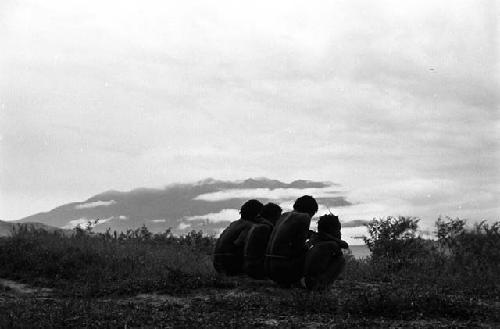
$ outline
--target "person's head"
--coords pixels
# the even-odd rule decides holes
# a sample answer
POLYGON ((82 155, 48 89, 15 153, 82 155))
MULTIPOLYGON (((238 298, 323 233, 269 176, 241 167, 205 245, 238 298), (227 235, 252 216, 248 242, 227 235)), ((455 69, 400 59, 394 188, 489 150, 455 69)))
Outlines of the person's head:
POLYGON ((251 199, 244 203, 241 208, 240 212, 241 216, 242 219, 253 220, 261 211, 263 207, 263 205, 260 201, 253 199, 251 199))
POLYGON ((338 217, 332 214, 325 214, 327 215, 320 216, 320 218, 318 222, 318 232, 321 233, 326 233, 331 235, 339 239, 341 239, 341 224, 338 217))
POLYGON ((308 195, 304 195, 296 200, 292 208, 296 211, 309 214, 312 218, 318 209, 318 205, 316 201, 313 197, 308 195))
POLYGON ((268 204, 264 205, 261 211, 260 215, 267 220, 274 224, 275 224, 281 215, 282 209, 280 206, 274 203, 266 203, 268 204))

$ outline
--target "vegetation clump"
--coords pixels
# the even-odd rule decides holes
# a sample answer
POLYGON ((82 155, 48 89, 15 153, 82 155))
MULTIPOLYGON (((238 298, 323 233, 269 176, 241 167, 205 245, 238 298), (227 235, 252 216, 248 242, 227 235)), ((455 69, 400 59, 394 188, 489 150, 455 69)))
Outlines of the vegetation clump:
POLYGON ((77 227, 71 236, 66 236, 59 232, 50 232, 22 227, 13 233, 13 237, 0 239, 0 277, 18 279, 28 282, 36 281, 70 295, 87 296, 124 295, 145 292, 157 291, 166 293, 183 292, 206 286, 220 285, 224 286, 224 278, 216 275, 211 266, 210 255, 214 242, 214 238, 205 236, 200 232, 193 231, 184 236, 176 237, 168 229, 165 233, 152 234, 145 226, 122 233, 94 233, 89 225, 85 228, 77 227))

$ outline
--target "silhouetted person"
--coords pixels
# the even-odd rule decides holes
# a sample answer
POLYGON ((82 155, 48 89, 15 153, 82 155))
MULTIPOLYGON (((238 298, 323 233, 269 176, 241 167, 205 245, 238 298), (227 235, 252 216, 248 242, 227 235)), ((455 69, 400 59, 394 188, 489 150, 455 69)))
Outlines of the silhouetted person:
POLYGON ((214 251, 213 264, 216 271, 231 276, 241 274, 243 273, 243 251, 246 238, 248 232, 254 223, 256 223, 256 217, 262 211, 263 204, 257 200, 252 199, 246 202, 243 205, 240 210, 241 218, 231 223, 221 234, 216 243, 214 251))
POLYGON ((318 210, 318 205, 315 199, 311 196, 306 195, 297 199, 294 204, 293 211, 282 215, 276 224, 271 235, 266 252, 265 267, 268 277, 283 287, 288 287, 293 283, 298 283, 302 276, 303 272, 304 259, 306 250, 305 242, 309 235, 309 228, 311 219, 318 210))
POLYGON ((345 261, 341 249, 347 249, 348 245, 345 241, 341 240, 341 225, 337 216, 331 214, 321 216, 318 222, 318 233, 312 233, 308 244, 310 247, 305 256, 304 269, 304 277, 301 284, 308 289, 324 289, 331 285, 344 269, 345 265, 345 261))
POLYGON ((273 203, 268 203, 263 207, 259 216, 260 220, 259 223, 254 224, 249 231, 247 237, 244 250, 244 264, 243 268, 245 273, 249 276, 255 279, 265 279, 266 275, 264 265, 266 250, 270 235, 276 222, 280 217, 282 211, 281 207, 273 203))

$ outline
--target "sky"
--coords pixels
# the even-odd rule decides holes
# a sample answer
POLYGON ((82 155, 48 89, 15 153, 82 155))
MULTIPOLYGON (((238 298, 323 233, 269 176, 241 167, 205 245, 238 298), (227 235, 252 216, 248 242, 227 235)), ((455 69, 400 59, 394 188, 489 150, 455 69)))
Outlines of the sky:
POLYGON ((500 219, 499 25, 499 6, 493 1, 226 1, 121 1, 87 0, 17 1, 5 0, 0 3, 0 220, 13 220, 112 189, 121 190, 196 181, 210 177, 227 180, 264 177, 286 181, 305 179, 336 182, 354 205, 342 214, 353 219, 393 215, 419 215, 427 225, 444 215, 491 221, 500 219))

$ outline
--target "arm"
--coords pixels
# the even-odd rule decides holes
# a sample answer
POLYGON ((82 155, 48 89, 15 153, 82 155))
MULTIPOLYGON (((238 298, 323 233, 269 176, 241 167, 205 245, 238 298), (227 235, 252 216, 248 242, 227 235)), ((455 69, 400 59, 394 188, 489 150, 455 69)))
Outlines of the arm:
POLYGON ((313 236, 313 231, 309 230, 310 223, 311 219, 309 216, 304 214, 299 220, 300 220, 301 224, 299 229, 297 233, 295 243, 298 243, 299 245, 294 246, 294 250, 301 251, 299 252, 304 252, 308 250, 309 249, 307 245, 306 244, 306 240, 313 236))
POLYGON ((338 244, 341 249, 348 249, 348 247, 349 247, 347 242, 343 240, 339 239, 335 239, 335 240, 338 244))

